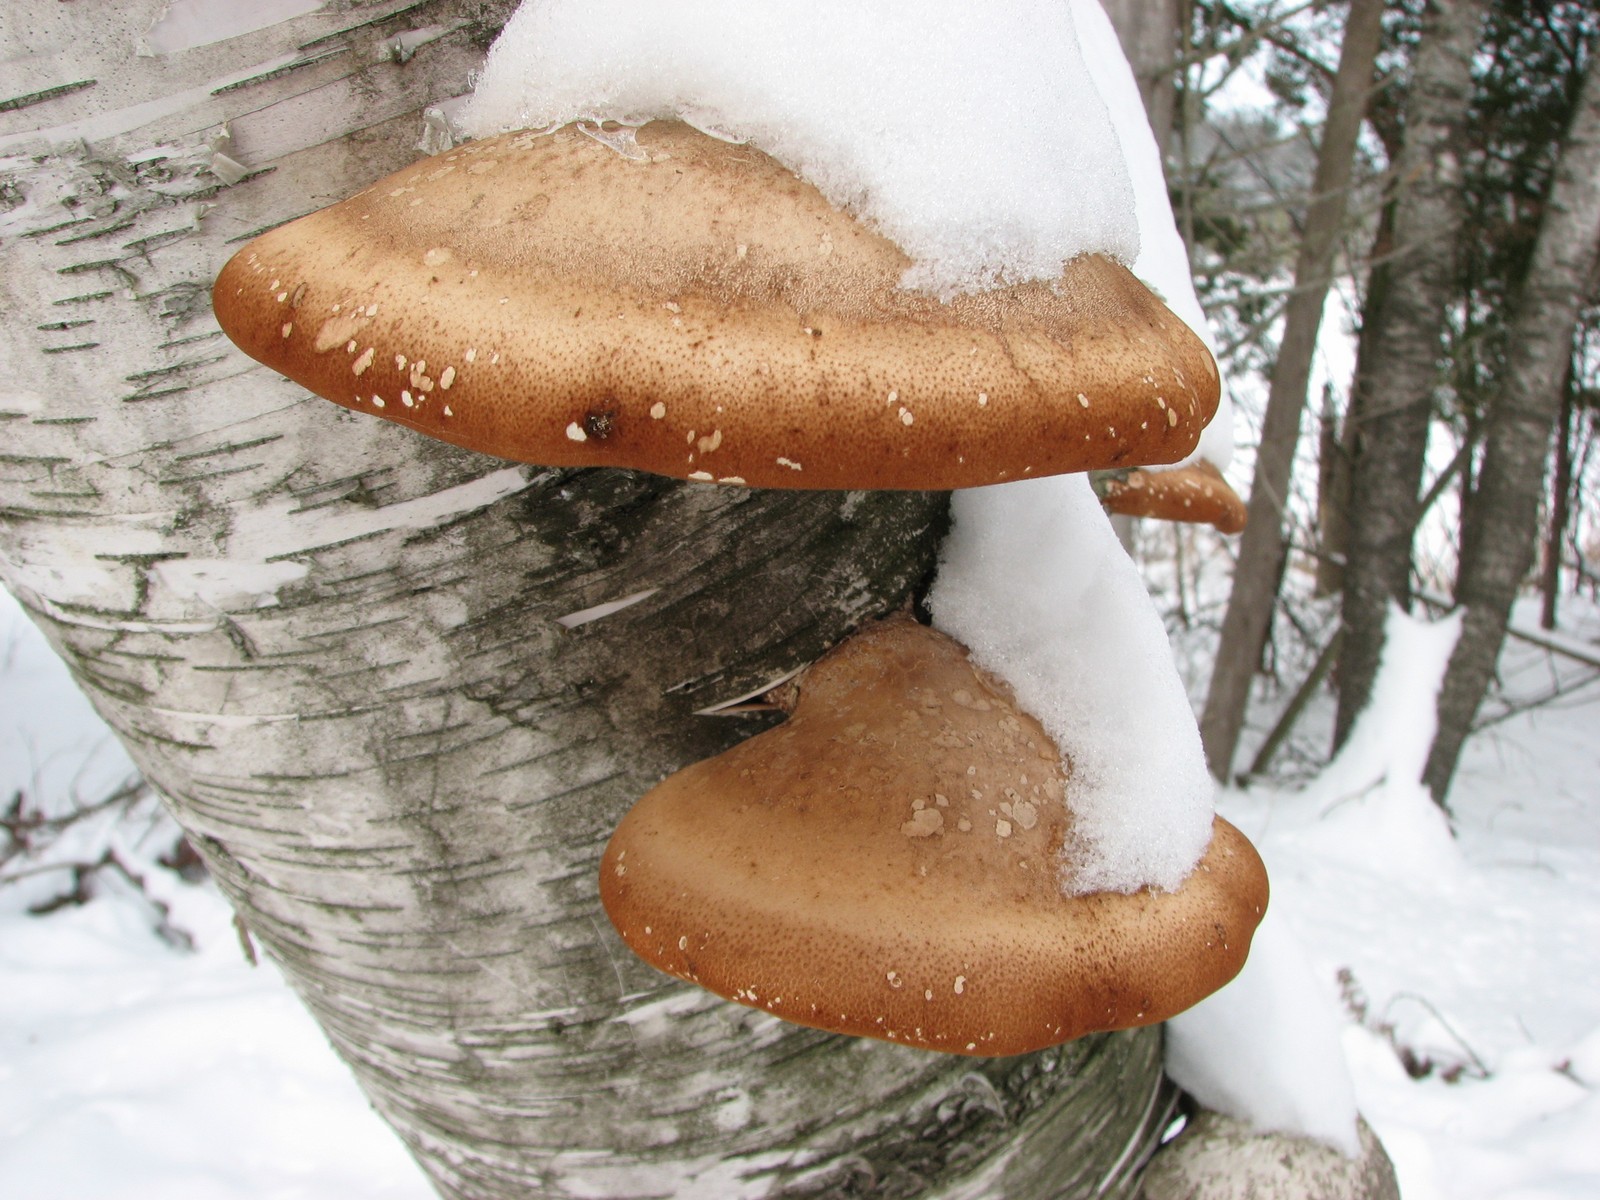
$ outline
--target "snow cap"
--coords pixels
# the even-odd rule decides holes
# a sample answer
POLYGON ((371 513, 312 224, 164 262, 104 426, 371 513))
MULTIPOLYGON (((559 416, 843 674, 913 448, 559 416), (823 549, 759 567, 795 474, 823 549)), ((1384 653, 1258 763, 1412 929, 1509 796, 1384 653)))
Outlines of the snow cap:
POLYGON ((945 295, 1030 280, 1053 281, 1069 259, 1098 252, 1130 264, 1140 252, 1134 192, 1112 119, 1080 46, 1073 5, 1056 0, 873 0, 762 0, 525 0, 495 43, 461 122, 473 137, 577 121, 678 119, 715 134, 752 142, 907 253, 905 285, 945 295))

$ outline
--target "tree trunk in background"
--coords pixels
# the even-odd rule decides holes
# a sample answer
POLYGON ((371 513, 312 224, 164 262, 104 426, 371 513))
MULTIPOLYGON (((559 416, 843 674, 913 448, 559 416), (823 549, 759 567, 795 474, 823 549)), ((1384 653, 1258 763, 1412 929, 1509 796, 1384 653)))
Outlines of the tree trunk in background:
POLYGON ((1437 703, 1438 728, 1423 777, 1435 800, 1443 804, 1465 739, 1498 660, 1513 602, 1531 567, 1538 542, 1538 513, 1551 430, 1560 412, 1578 315, 1591 287, 1600 246, 1600 57, 1591 54, 1578 100, 1553 179, 1525 280, 1514 304, 1505 374, 1486 420, 1483 461, 1464 528, 1455 600, 1465 611, 1462 634, 1452 654, 1437 703))
POLYGON ((1184 0, 1102 0, 1102 4, 1117 33, 1120 44, 1133 70, 1158 147, 1164 158, 1168 151, 1176 118, 1176 70, 1182 48, 1184 0))
POLYGON ((1364 375, 1363 365, 1371 358, 1374 331, 1381 326, 1382 305, 1388 282, 1390 257, 1394 249, 1393 225, 1394 203, 1381 206, 1368 259, 1371 263, 1362 304, 1362 321, 1357 337, 1355 365, 1343 419, 1336 431, 1336 449, 1322 464, 1327 480, 1319 485, 1319 546, 1321 553, 1316 587, 1321 596, 1343 591, 1345 570, 1348 562, 1352 520, 1352 478, 1361 414, 1358 406, 1362 396, 1355 383, 1364 375))
POLYGON ((1542 630, 1553 631, 1557 624, 1563 546, 1570 520, 1572 493, 1572 443, 1575 412, 1575 377, 1570 357, 1562 391, 1562 402, 1556 424, 1553 473, 1550 489, 1550 509, 1546 532, 1540 585, 1542 597, 1540 623, 1542 630))
POLYGON ((1369 92, 1381 33, 1383 0, 1352 0, 1332 91, 1296 265, 1295 285, 1286 307, 1283 332, 1271 379, 1248 505, 1248 522, 1243 534, 1200 728, 1208 764, 1215 777, 1227 781, 1243 723, 1251 686, 1274 609, 1285 551, 1283 530, 1286 500, 1325 299, 1332 277, 1337 235, 1343 223, 1355 148, 1369 92))
POLYGON ((1127 1196, 1170 1111, 1157 1030, 1102 1036, 1010 1060, 962 1059, 825 1035, 720 1001, 644 967, 616 939, 596 900, 595 863, 615 821, 660 776, 752 732, 757 723, 693 715, 807 662, 861 621, 900 607, 930 573, 946 507, 942 495, 760 492, 687 485, 632 473, 522 468, 450 448, 326 403, 245 359, 224 341, 209 312, 210 279, 249 235, 347 195, 414 158, 422 108, 461 92, 508 6, 449 0, 317 12, 175 55, 134 53, 165 0, 97 6, 26 0, 6 47, 10 106, 0 116, 0 412, 0 572, 169 804, 250 932, 279 963, 370 1097, 446 1197, 1013 1197, 1127 1196), (649 595, 616 614, 568 629, 557 618, 641 592, 649 595))
POLYGON ((1349 474, 1337 405, 1332 387, 1325 387, 1318 418, 1317 547, 1318 553, 1315 565, 1315 595, 1323 597, 1335 594, 1342 588, 1344 555, 1348 542, 1349 474))
POLYGON ((1370 307, 1351 404, 1354 444, 1351 535, 1341 611, 1346 633, 1339 668, 1335 744, 1341 744, 1368 698, 1381 653, 1385 615, 1391 601, 1409 606, 1412 538, 1419 516, 1421 483, 1435 390, 1439 385, 1445 311, 1455 285, 1455 263, 1463 219, 1459 143, 1471 95, 1471 64, 1487 0, 1429 0, 1411 74, 1402 150, 1395 167, 1394 248, 1375 314, 1370 307))

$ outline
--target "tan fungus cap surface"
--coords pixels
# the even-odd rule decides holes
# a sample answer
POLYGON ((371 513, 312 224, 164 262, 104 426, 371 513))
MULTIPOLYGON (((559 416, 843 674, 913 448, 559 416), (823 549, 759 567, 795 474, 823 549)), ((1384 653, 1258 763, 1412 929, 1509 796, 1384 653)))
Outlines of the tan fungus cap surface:
POLYGON ((955 488, 1082 469, 1177 461, 1191 450, 1218 403, 1218 374, 1206 347, 1122 266, 1095 256, 1074 259, 1057 284, 1031 283, 941 301, 896 286, 909 260, 759 150, 716 140, 677 123, 655 122, 638 131, 639 159, 628 158, 572 127, 475 141, 402 170, 348 200, 259 236, 225 266, 213 290, 220 325, 245 352, 328 399, 475 450, 545 465, 622 465, 687 479, 805 488, 955 488))
POLYGON ((1162 1021, 1214 991, 1238 973, 1267 902, 1266 871, 1240 832, 1218 818, 1209 850, 1178 892, 1065 896, 1061 887, 1061 849, 1071 843, 1070 774, 1040 726, 1011 702, 1003 686, 975 671, 958 642, 903 617, 865 629, 809 669, 787 723, 673 775, 643 797, 619 825, 601 861, 601 899, 629 947, 656 967, 734 1000, 805 1025, 956 1053, 1002 1055, 1037 1049, 1088 1033, 1162 1021))
POLYGON ((1247 515, 1246 505, 1211 462, 1200 461, 1183 467, 1161 471, 1132 470, 1120 477, 1107 478, 1097 484, 1103 506, 1111 513, 1173 521, 1213 525, 1222 534, 1237 534, 1245 528, 1247 515))

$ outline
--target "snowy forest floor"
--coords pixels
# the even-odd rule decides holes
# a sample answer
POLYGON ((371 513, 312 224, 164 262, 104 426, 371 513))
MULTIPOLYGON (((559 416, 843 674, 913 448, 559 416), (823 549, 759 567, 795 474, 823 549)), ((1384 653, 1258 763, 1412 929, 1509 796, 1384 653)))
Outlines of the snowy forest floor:
MULTIPOLYGON (((1222 793, 1218 807, 1255 840, 1270 868, 1274 903, 1303 941, 1333 1002, 1350 1017, 1343 1040, 1361 1108, 1395 1160, 1406 1200, 1592 1200, 1600 1191, 1600 681, 1539 649, 1513 644, 1501 665, 1509 693, 1534 696, 1558 682, 1571 689, 1558 700, 1505 718, 1470 742, 1453 798, 1456 840, 1446 839, 1407 781, 1382 774, 1415 759, 1418 712, 1396 710, 1379 723, 1384 735, 1328 771, 1314 769, 1328 714, 1314 706, 1282 755, 1281 780, 1222 793)), ((209 882, 189 883, 167 865, 178 832, 149 796, 58 828, 28 818, 56 816, 110 796, 133 770, 14 602, 0 592, 0 820, 34 848, 1 863, 0 954, 0 1195, 37 1200, 202 1200, 418 1200, 433 1194, 397 1139, 381 1124, 271 964, 248 965, 227 908, 209 882)), ((1590 648, 1600 641, 1600 608, 1571 604, 1563 635, 1590 648)), ((1177 637, 1180 657, 1203 662, 1205 633, 1177 637)), ((1252 721, 1269 722, 1285 697, 1265 695, 1252 721)))

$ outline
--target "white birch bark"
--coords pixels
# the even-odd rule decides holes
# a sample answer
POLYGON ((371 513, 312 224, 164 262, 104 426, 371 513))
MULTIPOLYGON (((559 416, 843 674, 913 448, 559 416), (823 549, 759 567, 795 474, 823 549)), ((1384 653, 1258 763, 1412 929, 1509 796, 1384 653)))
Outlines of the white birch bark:
POLYGON ((241 357, 211 320, 207 287, 226 256, 250 234, 340 198, 415 157, 421 109, 462 91, 506 7, 459 0, 333 4, 306 14, 294 0, 176 5, 227 22, 239 36, 176 49, 159 0, 110 6, 11 0, 0 35, 0 420, 0 572, 177 815, 252 934, 277 959, 372 1099, 447 1197, 1127 1196, 1168 1105, 1155 1031, 1097 1038, 1016 1060, 964 1060, 826 1036, 691 991, 630 958, 595 902, 594 866, 615 819, 659 776, 748 732, 693 713, 810 659, 858 622, 902 604, 931 568, 944 502, 924 495, 760 493, 690 486, 621 472, 541 471, 470 455, 328 405, 241 357), (644 593, 622 612, 568 629, 557 618, 644 593))

